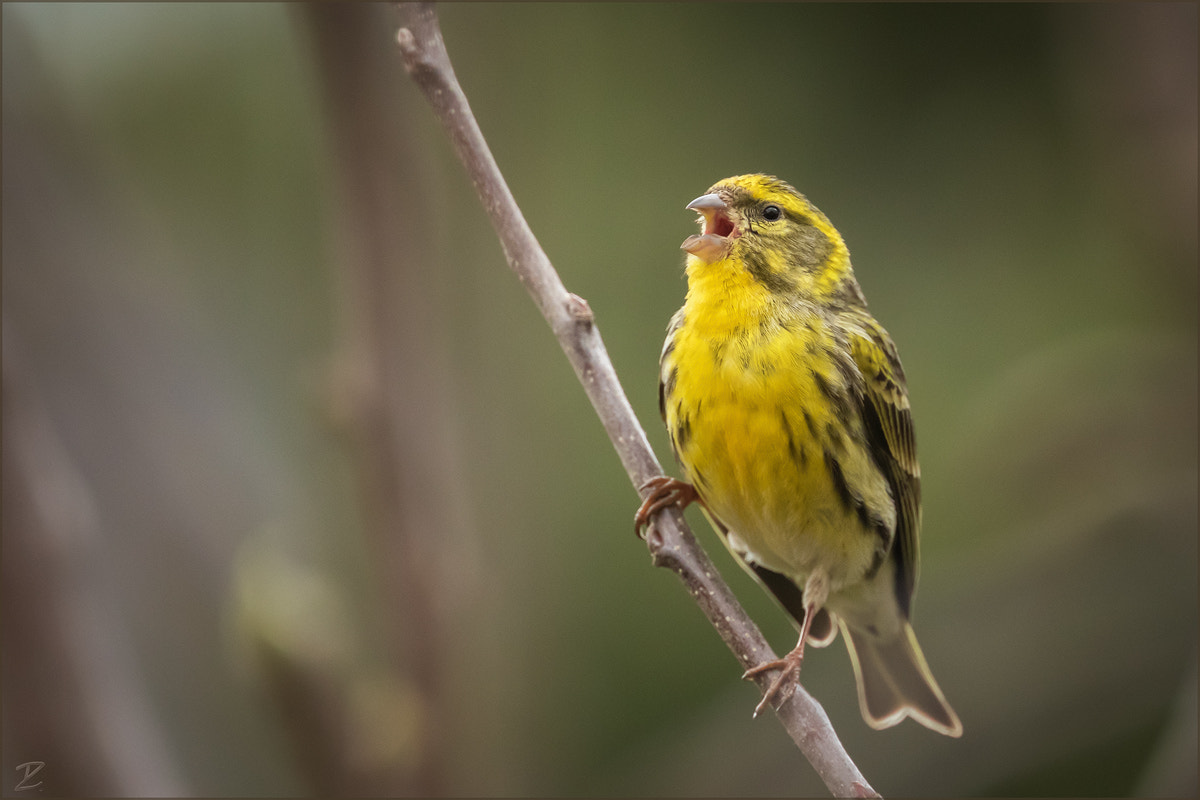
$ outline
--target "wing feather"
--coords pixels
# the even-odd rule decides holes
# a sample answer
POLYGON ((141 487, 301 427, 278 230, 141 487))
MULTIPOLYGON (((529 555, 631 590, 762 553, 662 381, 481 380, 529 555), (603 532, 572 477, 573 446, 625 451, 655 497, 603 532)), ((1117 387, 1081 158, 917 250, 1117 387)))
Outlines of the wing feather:
POLYGON ((911 613, 911 604, 919 572, 920 472, 916 454, 915 438, 904 373, 894 344, 886 332, 874 319, 864 315, 861 327, 851 339, 852 356, 865 381, 863 412, 869 446, 891 488, 897 509, 897 522, 892 554, 897 570, 896 593, 901 609, 907 618, 911 613))

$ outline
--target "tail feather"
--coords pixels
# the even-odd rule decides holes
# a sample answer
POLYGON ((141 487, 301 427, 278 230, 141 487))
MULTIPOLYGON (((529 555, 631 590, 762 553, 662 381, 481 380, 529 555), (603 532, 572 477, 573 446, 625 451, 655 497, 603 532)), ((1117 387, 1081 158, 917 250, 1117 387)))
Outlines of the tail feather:
POLYGON ((937 732, 953 737, 962 736, 962 723, 944 697, 925 660, 910 624, 904 621, 901 635, 889 641, 884 641, 863 632, 850 629, 843 620, 838 619, 856 676, 861 713, 869 726, 876 729, 892 727, 907 716, 937 732))

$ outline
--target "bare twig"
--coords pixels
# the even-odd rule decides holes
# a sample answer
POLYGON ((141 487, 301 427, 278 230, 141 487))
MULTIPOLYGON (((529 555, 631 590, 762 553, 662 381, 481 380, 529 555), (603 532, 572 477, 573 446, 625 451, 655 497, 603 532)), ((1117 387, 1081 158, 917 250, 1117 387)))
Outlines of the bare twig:
MULTIPOLYGON (((403 24, 396 36, 408 71, 427 98, 450 137, 497 232, 510 267, 526 287, 552 329, 572 365, 635 487, 663 474, 617 378, 587 302, 567 292, 517 206, 493 158, 456 78, 444 45, 434 6, 430 3, 404 3, 399 6, 403 24)), ((745 669, 776 656, 733 595, 674 507, 659 514, 646 538, 654 565, 673 569, 745 669)), ((800 687, 776 712, 785 728, 835 796, 871 796, 875 794, 841 745, 822 707, 800 687)), ((761 690, 768 681, 764 675, 757 680, 761 690)))

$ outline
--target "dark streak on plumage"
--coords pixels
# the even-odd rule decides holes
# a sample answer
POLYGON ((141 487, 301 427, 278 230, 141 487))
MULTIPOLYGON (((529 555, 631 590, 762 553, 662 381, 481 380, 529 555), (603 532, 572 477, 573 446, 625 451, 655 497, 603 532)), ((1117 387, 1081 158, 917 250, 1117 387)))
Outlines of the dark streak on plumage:
POLYGON ((810 367, 809 372, 817 388, 827 399, 832 400, 834 396, 826 379, 820 372, 810 367))
MULTIPOLYGON (((676 347, 676 340, 675 335, 684 322, 685 318, 681 310, 673 316, 668 328, 667 337, 659 360, 660 372, 658 391, 660 415, 666 422, 666 403, 674 389, 674 380, 668 386, 663 381, 660 370, 676 347)), ((677 366, 672 369, 673 376, 677 371, 677 366)))
POLYGON ((832 421, 826 424, 825 439, 828 444, 836 453, 840 454, 845 452, 845 442, 841 431, 839 425, 832 421))
POLYGON ((809 372, 817 388, 831 404, 834 417, 841 419, 846 419, 851 411, 851 405, 841 386, 835 388, 831 385, 828 379, 817 370, 810 368, 809 372))
POLYGON ((807 409, 802 408, 801 411, 811 438, 815 439, 817 438, 817 434, 814 422, 811 415, 807 409))
MULTIPOLYGON (((792 460, 799 464, 802 471, 807 467, 808 457, 807 452, 802 443, 797 442, 795 433, 791 428, 786 411, 780 408, 781 424, 786 434, 788 451, 792 460)), ((811 419, 805 410, 804 415, 811 434, 812 430, 811 419)))
POLYGON ((786 295, 794 292, 794 283, 784 274, 772 270, 770 260, 764 250, 746 246, 741 254, 743 263, 751 276, 774 294, 786 295))
MULTIPOLYGON (((833 485, 839 499, 847 511, 854 510, 855 500, 846 481, 840 464, 830 451, 824 451, 824 460, 833 485)), ((860 497, 858 503, 862 502, 860 497)))
POLYGON ((892 538, 891 533, 881 517, 868 508, 862 497, 849 486, 840 463, 834 455, 827 450, 824 454, 826 466, 836 493, 846 510, 855 514, 863 528, 876 534, 881 540, 881 544, 876 553, 875 560, 871 568, 872 574, 881 565, 889 550, 892 538))
POLYGON ((665 393, 668 398, 672 396, 678 379, 678 365, 672 365, 671 369, 667 376, 665 388, 665 393))
POLYGON ((677 449, 681 451, 685 449, 690 438, 691 426, 690 417, 685 414, 680 420, 675 435, 677 442, 677 449))
POLYGON ((790 424, 785 410, 781 408, 780 413, 781 423, 786 435, 789 454, 794 461, 800 461, 800 456, 790 424))

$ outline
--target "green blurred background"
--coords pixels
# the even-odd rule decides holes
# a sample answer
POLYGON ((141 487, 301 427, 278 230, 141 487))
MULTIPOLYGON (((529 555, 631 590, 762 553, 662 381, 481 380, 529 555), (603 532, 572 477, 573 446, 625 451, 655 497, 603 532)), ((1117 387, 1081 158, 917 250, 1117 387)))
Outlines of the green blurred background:
MULTIPOLYGON (((756 693, 672 574, 654 569, 630 528, 636 497, 570 368, 505 260, 470 184, 395 52, 392 6, 3 4, 4 793, 18 793, 26 762, 43 762, 40 791, 51 794, 808 795, 826 791, 773 719, 750 719, 756 693)), ((517 201, 569 290, 588 299, 626 392, 668 471, 674 470, 656 407, 657 359, 667 321, 686 291, 678 245, 695 227, 684 205, 722 177, 763 170, 803 190, 842 230, 872 309, 898 342, 909 378, 924 479, 923 569, 915 623, 930 663, 967 729, 955 742, 910 723, 875 733, 860 721, 848 659, 840 643, 807 659, 803 677, 871 784, 885 795, 1194 795, 1197 790, 1197 5, 734 5, 449 4, 438 9, 455 69, 517 201)), ((698 535, 777 651, 793 644, 792 626, 688 512, 698 535)))

